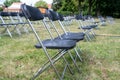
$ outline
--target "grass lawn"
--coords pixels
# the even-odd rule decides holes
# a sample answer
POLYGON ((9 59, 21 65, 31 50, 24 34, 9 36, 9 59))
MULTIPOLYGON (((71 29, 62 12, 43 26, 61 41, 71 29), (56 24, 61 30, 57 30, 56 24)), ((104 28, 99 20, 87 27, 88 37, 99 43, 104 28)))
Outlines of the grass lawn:
MULTIPOLYGON (((73 64, 68 56, 69 55, 66 55, 66 59, 69 60, 69 61, 74 72, 74 75, 71 75, 67 69, 67 71, 65 75, 64 80, 119 80, 120 78, 120 19, 116 19, 114 24, 107 24, 107 26, 99 26, 99 29, 94 30, 96 33, 97 34, 96 39, 90 42, 82 41, 78 43, 82 51, 82 52, 81 56, 83 60, 81 63, 78 59, 77 61, 77 65, 78 63, 81 71, 81 73, 78 73, 75 69, 73 65, 73 64)), ((37 49, 33 46, 35 45, 37 41, 35 38, 34 34, 31 32, 28 34, 23 33, 21 36, 15 35, 13 35, 13 38, 9 38, 11 37, 5 35, 0 37, 0 80, 29 80, 42 65, 47 59, 42 49, 37 49)), ((52 68, 49 68, 38 77, 37 80, 57 80, 56 74, 54 72, 52 68)), ((38 25, 36 25, 37 30, 43 39, 46 38, 48 38, 48 33, 44 30, 42 26, 38 27, 38 25)), ((76 23, 73 23, 70 28, 72 30, 76 32, 78 32, 79 31, 78 26, 76 23)), ((62 72, 63 66, 63 65, 60 60, 56 65, 59 72, 62 72)), ((55 51, 51 50, 48 51, 53 55, 55 51)))

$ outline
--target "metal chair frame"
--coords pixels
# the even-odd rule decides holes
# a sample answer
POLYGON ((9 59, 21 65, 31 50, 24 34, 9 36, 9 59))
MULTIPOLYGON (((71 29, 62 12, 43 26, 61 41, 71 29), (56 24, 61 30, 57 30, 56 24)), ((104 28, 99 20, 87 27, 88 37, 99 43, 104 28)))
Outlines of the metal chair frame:
MULTIPOLYGON (((63 41, 68 42, 69 41, 72 45, 69 44, 69 46, 72 46, 67 48, 69 49, 65 48, 59 48, 59 47, 55 49, 59 49, 58 53, 52 57, 50 57, 49 52, 46 50, 53 47, 49 47, 45 46, 44 41, 43 42, 37 33, 31 22, 32 21, 43 20, 43 18, 45 17, 41 16, 41 13, 37 8, 33 7, 23 4, 21 6, 22 11, 24 14, 29 24, 29 25, 34 33, 36 37, 39 44, 39 46, 42 46, 39 48, 42 48, 45 54, 48 59, 48 61, 46 61, 46 62, 37 72, 32 78, 32 80, 33 80, 43 72, 49 67, 52 66, 55 72, 59 79, 60 80, 62 80, 64 76, 64 72, 65 74, 67 67, 72 74, 72 71, 70 67, 69 68, 69 63, 67 61, 64 56, 69 50, 70 49, 74 47, 75 47, 76 43, 76 41, 70 40, 60 40, 60 39, 57 41, 63 41), (63 71, 62 75, 61 77, 57 70, 54 64, 56 62, 61 58, 62 58, 66 64, 65 63, 65 67, 63 71), (32 12, 36 11, 35 12, 35 13, 32 12), (33 13, 30 13, 31 12, 33 13)), ((51 39, 47 41, 53 41, 53 42, 57 40, 55 39, 51 39)), ((63 47, 65 47, 64 44, 63 47)), ((44 21, 43 22, 45 25, 44 21)))
MULTIPOLYGON (((68 31, 68 33, 61 22, 58 18, 56 18, 56 20, 52 20, 52 19, 50 19, 51 16, 54 16, 54 17, 56 16, 57 17, 56 15, 54 16, 54 15, 48 14, 48 17, 49 17, 49 21, 52 24, 52 29, 54 29, 56 32, 58 36, 57 38, 60 38, 60 39, 70 39, 70 40, 76 40, 77 42, 81 40, 80 38, 78 39, 78 37, 82 37, 83 38, 84 35, 83 34, 81 31, 80 33, 73 33, 73 32, 70 32, 68 31), (59 31, 54 23, 54 21, 57 21, 59 23, 60 27, 62 28, 63 32, 65 32, 62 34, 59 31), (69 36, 69 38, 65 38, 65 37, 63 37, 62 35, 65 35, 66 37, 69 36), (73 36, 76 36, 76 37, 73 38, 73 36), (81 34, 82 34, 82 35, 81 34), (77 35, 77 36, 76 35, 77 35)), ((76 54, 75 61, 75 63, 78 56, 78 59, 81 61, 82 61, 82 59, 80 55, 80 53, 82 53, 81 49, 79 47, 78 45, 74 48, 74 50, 76 54), (78 51, 79 50, 79 51, 78 51)), ((46 27, 51 37, 54 37, 52 36, 52 32, 50 31, 50 28, 46 27)), ((50 13, 49 11, 48 13, 50 13)), ((48 23, 48 20, 47 20, 48 23)), ((46 21, 46 20, 45 20, 46 21)), ((79 71, 80 71, 80 70, 79 71)))

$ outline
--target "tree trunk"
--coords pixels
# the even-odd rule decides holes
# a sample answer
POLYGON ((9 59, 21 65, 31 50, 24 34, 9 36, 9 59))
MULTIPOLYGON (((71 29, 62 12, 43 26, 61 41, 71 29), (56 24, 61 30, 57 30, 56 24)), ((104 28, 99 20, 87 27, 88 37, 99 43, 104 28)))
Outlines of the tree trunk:
POLYGON ((100 5, 99 0, 96 2, 96 15, 99 16, 100 14, 100 5))

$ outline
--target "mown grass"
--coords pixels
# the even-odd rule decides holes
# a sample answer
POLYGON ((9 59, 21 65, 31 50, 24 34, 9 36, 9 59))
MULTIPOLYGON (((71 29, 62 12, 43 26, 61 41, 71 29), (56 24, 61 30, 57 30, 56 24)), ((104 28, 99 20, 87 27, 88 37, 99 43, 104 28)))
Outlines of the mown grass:
MULTIPOLYGON (((78 43, 82 51, 81 58, 82 56, 83 62, 81 62, 78 60, 77 59, 77 64, 78 64, 81 70, 81 73, 78 73, 76 69, 74 68, 73 64, 70 59, 68 55, 66 55, 67 60, 69 61, 74 71, 74 75, 71 75, 67 69, 67 71, 65 75, 64 80, 119 80, 120 78, 120 26, 119 28, 120 22, 119 24, 120 20, 118 19, 116 19, 114 24, 107 24, 107 26, 99 26, 99 29, 94 30, 96 33, 97 34, 96 39, 90 42, 82 41, 78 43)), ((37 41, 35 38, 33 33, 31 31, 29 34, 25 34, 25 33, 20 36, 18 36, 16 35, 11 38, 9 36, 5 36, 5 35, 0 38, 0 80, 30 80, 31 78, 35 73, 42 65, 47 59, 42 49, 37 49, 33 46, 35 45, 37 41)), ((37 80, 57 80, 56 74, 55 74, 53 69, 51 68, 49 68, 38 77, 37 80)), ((37 30, 43 39, 46 38, 48 38, 48 33, 44 30, 42 26, 38 28, 38 25, 36 25, 37 30)), ((59 72, 62 72, 63 66, 61 59, 56 65, 59 72)), ((79 33, 78 26, 76 23, 73 23, 70 28, 72 30, 79 33)), ((53 54, 57 51, 50 50, 48 51, 53 54)), ((73 50, 72 53, 74 54, 73 50)), ((54 33, 54 31, 51 32, 54 33)))

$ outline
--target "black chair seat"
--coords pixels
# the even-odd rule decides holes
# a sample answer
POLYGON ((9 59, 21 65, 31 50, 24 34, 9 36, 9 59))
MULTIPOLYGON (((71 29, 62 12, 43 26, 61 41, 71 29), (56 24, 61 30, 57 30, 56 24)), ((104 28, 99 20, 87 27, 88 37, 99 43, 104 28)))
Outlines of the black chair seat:
MULTIPOLYGON (((98 26, 96 25, 89 25, 91 26, 86 26, 80 27, 83 29, 87 29, 88 30, 92 28, 96 28, 98 26)), ((79 29, 80 29, 80 28, 79 28, 79 29)))
POLYGON ((84 35, 86 34, 82 33, 75 33, 70 32, 66 35, 67 34, 63 34, 61 37, 64 39, 74 40, 79 41, 84 39, 84 35))
MULTIPOLYGON (((66 34, 68 35, 64 34, 61 35, 62 39, 69 40, 74 40, 78 42, 79 41, 84 39, 84 35, 86 34, 82 33, 74 33, 70 32, 68 33, 66 34)), ((58 39, 60 39, 60 37, 55 38, 58 39)))
POLYGON ((85 36, 85 33, 81 32, 76 33, 70 32, 66 33, 69 35, 80 36, 85 36))
MULTIPOLYGON (((43 43, 43 44, 46 48, 51 49, 70 49, 76 46, 76 41, 70 40, 62 40, 58 39, 50 40, 52 39, 48 39, 41 42, 43 43)), ((34 46, 37 48, 42 48, 42 47, 39 43, 34 46)))
POLYGON ((93 24, 95 25, 90 25, 91 28, 95 28, 99 25, 93 24))
MULTIPOLYGON (((88 26, 82 26, 81 28, 85 30, 93 29, 91 28, 93 27, 88 26)), ((80 28, 79 27, 79 29, 80 29, 80 28)))
POLYGON ((0 12, 0 15, 3 16, 10 16, 9 12, 0 12))

